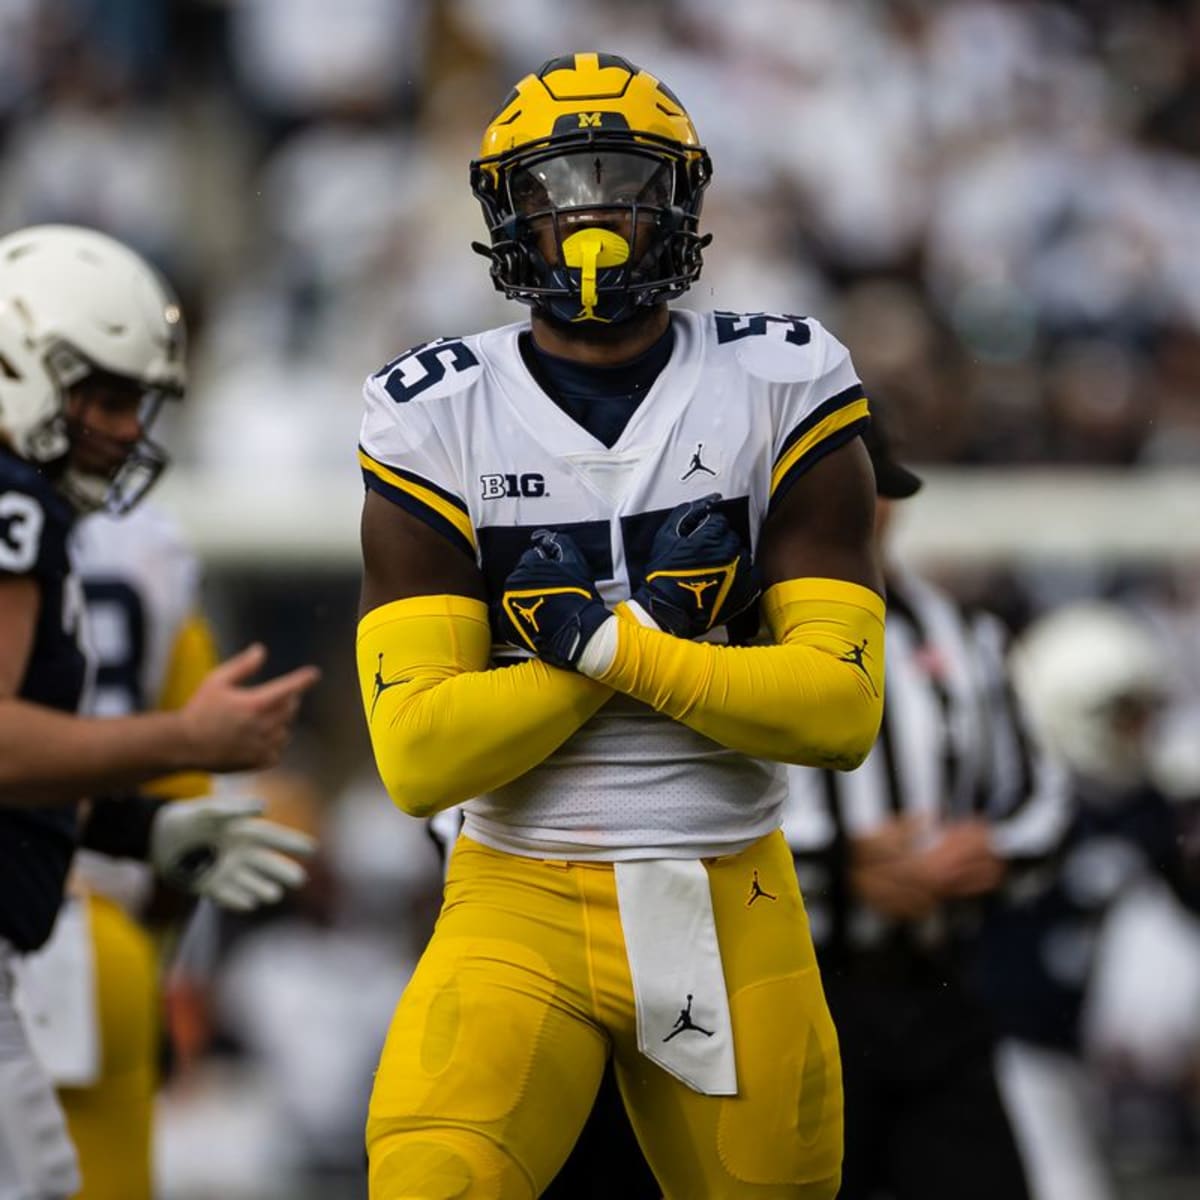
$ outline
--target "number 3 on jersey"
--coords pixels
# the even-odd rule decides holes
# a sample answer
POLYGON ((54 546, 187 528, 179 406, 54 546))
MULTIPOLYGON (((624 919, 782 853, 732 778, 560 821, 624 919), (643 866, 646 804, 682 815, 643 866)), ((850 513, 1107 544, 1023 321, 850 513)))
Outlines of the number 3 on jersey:
POLYGON ((43 510, 34 498, 19 492, 6 492, 0 496, 0 570, 15 574, 23 574, 31 570, 37 561, 44 518, 43 510))

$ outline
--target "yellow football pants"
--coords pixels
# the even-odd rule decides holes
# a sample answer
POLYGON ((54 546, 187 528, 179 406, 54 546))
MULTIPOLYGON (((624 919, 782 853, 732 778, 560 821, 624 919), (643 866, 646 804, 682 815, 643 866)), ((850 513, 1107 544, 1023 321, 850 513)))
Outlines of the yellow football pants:
POLYGON ((367 1124, 371 1200, 528 1200, 539 1195, 561 1167, 588 1115, 609 1053, 640 1144, 668 1200, 832 1200, 839 1186, 842 1143, 841 1075, 835 1032, 827 1009, 790 853, 780 833, 771 834, 741 854, 706 861, 730 1004, 739 1086, 737 1097, 699 1095, 638 1052, 634 1004, 611 864, 548 862, 500 853, 460 836, 449 866, 444 902, 433 937, 397 1007, 380 1061, 367 1124))
POLYGON ((101 1064, 101 1077, 89 1088, 62 1088, 59 1093, 80 1163, 84 1187, 75 1200, 151 1200, 151 1133, 153 1104, 157 1078, 158 984, 156 951, 151 937, 114 902, 100 895, 89 895, 87 905, 95 959, 101 1064))

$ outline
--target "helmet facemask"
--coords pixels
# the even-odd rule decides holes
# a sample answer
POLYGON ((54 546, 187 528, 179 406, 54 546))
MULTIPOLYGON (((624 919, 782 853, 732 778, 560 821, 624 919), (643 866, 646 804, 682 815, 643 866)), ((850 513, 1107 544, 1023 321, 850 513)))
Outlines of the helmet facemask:
POLYGON ((170 455, 161 445, 148 436, 149 427, 167 397, 165 393, 159 392, 145 396, 142 410, 148 414, 142 418, 143 434, 131 447, 113 473, 86 472, 68 464, 60 477, 60 489, 78 512, 83 513, 102 510, 115 515, 124 514, 139 503, 157 481, 170 462, 170 455))
POLYGON ((492 245, 474 247, 492 260, 492 276, 497 288, 557 322, 614 324, 681 295, 701 273, 703 247, 711 240, 697 233, 701 201, 711 170, 706 152, 652 135, 590 129, 556 136, 472 163, 472 187, 484 210, 492 245))
POLYGON ((67 449, 56 464, 59 489, 80 514, 100 510, 119 515, 134 507, 154 484, 170 462, 168 452, 149 436, 166 400, 178 399, 182 393, 176 387, 156 385, 99 370, 74 348, 60 341, 51 348, 45 363, 61 399, 57 423, 63 432, 67 449), (137 439, 127 443, 117 444, 112 434, 94 426, 93 408, 101 402, 87 394, 97 379, 104 380, 136 402, 137 439), (87 442, 93 436, 108 447, 106 452, 88 462, 87 442))

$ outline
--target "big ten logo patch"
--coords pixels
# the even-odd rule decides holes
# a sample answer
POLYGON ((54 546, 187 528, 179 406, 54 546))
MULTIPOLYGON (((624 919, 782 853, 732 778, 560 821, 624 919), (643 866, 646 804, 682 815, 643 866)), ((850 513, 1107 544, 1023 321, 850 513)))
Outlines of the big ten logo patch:
POLYGON ((546 495, 545 477, 539 473, 510 474, 484 474, 480 476, 483 500, 507 498, 539 498, 546 495))

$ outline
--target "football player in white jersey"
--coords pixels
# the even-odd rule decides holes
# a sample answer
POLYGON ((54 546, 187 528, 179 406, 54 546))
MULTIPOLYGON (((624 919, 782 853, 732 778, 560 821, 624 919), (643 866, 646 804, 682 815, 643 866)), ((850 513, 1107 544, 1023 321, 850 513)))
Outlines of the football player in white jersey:
POLYGON ((235 811, 219 799, 175 805, 124 791, 175 769, 237 771, 275 762, 288 736, 302 694, 315 682, 317 671, 307 667, 253 687, 245 683, 263 662, 263 647, 251 647, 210 672, 188 703, 175 712, 97 719, 78 716, 91 676, 82 598, 68 539, 79 514, 104 509, 121 513, 137 503, 167 463, 147 434, 163 399, 182 394, 184 380, 182 315, 165 282, 131 249, 93 230, 41 225, 0 238, 0 1199, 47 1200, 77 1194, 81 1181, 60 1108, 14 1009, 12 978, 16 958, 39 949, 51 935, 77 840, 108 852, 146 856, 162 872, 200 893, 242 892, 248 883, 245 842, 256 834, 242 806, 235 811))
POLYGON ((471 178, 487 219, 494 284, 532 309, 530 321, 415 348, 367 380, 362 434, 364 575, 357 651, 364 706, 379 772, 396 804, 418 817, 467 801, 436 932, 394 1016, 375 1083, 367 1132, 371 1197, 536 1197, 568 1155, 610 1057, 641 1146, 667 1197, 834 1197, 840 1177, 842 1115, 839 1060, 790 854, 779 831, 785 761, 849 769, 864 757, 877 732, 882 698, 883 600, 872 540, 874 481, 861 438, 868 406, 845 349, 815 321, 789 316, 669 311, 701 270, 700 206, 711 164, 679 99, 653 76, 612 54, 580 53, 552 60, 519 82, 488 126, 471 178))

